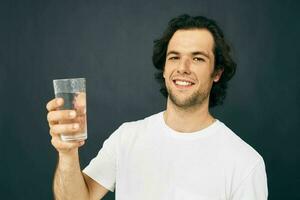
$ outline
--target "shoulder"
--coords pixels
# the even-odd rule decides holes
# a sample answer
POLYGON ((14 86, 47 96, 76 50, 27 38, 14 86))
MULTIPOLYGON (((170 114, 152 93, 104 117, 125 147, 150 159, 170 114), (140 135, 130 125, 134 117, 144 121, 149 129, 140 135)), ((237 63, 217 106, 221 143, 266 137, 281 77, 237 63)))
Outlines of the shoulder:
MULTIPOLYGON (((223 168, 225 173, 226 179, 230 182, 232 187, 232 191, 236 191, 246 180, 251 185, 255 185, 256 188, 260 186, 256 184, 266 184, 266 177, 265 164, 263 158, 255 149, 242 139, 229 128, 225 124, 221 123, 220 140, 219 139, 220 149, 220 158, 223 164, 223 168)), ((265 187, 263 185, 260 189, 265 187)))
POLYGON ((161 113, 157 113, 139 120, 133 121, 125 122, 119 127, 117 131, 118 131, 121 138, 119 139, 124 140, 131 140, 134 138, 143 134, 146 134, 147 130, 148 130, 155 127, 158 123, 157 123, 160 119, 160 117, 161 113))
POLYGON ((229 128, 224 123, 220 122, 220 130, 218 134, 219 141, 220 147, 220 157, 226 165, 230 168, 234 167, 236 169, 240 168, 241 169, 245 172, 246 171, 250 172, 258 163, 262 163, 264 162, 262 157, 255 149, 242 139, 229 128))
POLYGON ((141 119, 134 121, 125 122, 119 127, 124 130, 124 129, 127 130, 136 129, 141 127, 145 127, 153 124, 154 122, 155 124, 155 121, 159 120, 161 113, 155 113, 157 114, 153 114, 142 119, 141 119))

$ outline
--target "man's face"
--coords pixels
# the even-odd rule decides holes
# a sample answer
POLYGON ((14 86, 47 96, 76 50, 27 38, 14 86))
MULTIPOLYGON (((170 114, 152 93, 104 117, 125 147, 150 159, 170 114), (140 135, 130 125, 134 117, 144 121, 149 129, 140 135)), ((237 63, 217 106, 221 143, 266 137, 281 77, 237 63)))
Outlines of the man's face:
POLYGON ((222 70, 213 77, 214 67, 214 62, 215 58, 213 53, 214 41, 212 34, 206 29, 192 29, 190 30, 179 30, 175 32, 168 44, 165 66, 164 73, 165 82, 169 96, 169 100, 178 107, 188 108, 208 102, 211 88, 214 81, 217 82, 221 76, 222 70))

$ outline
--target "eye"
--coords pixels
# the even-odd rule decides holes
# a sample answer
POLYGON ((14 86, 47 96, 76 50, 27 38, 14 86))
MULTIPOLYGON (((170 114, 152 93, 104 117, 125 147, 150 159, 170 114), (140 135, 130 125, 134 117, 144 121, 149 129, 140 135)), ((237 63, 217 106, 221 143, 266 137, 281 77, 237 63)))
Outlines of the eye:
POLYGON ((178 60, 180 58, 177 56, 172 56, 167 59, 169 60, 178 60))
POLYGON ((205 60, 203 58, 199 57, 194 57, 193 60, 199 62, 204 62, 205 60))

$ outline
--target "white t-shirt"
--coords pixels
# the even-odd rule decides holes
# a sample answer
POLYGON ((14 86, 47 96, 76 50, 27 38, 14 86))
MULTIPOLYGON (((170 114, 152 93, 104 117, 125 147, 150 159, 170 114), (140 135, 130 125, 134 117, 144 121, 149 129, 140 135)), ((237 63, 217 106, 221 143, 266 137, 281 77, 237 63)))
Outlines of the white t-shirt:
POLYGON ((118 128, 104 143, 102 148, 97 155, 83 171, 87 175, 106 188, 111 191, 116 190, 116 200, 237 200, 266 200, 268 195, 267 180, 263 158, 250 146, 246 143, 221 122, 217 120, 208 127, 199 131, 191 133, 182 133, 174 131, 165 124, 163 116, 163 111, 159 113, 138 121, 125 123, 118 128))

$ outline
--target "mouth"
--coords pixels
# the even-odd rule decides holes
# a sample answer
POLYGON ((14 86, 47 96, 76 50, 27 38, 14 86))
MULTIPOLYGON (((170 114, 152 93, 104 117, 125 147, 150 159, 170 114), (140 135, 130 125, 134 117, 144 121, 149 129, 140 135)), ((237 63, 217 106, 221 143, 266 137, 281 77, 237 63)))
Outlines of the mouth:
POLYGON ((190 80, 184 79, 173 79, 172 82, 174 83, 175 87, 179 88, 180 89, 187 89, 192 88, 195 84, 196 83, 190 80))

